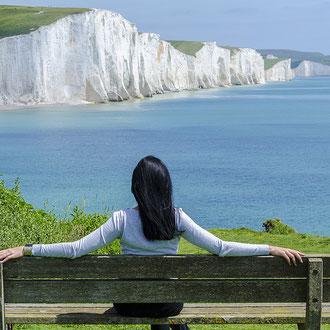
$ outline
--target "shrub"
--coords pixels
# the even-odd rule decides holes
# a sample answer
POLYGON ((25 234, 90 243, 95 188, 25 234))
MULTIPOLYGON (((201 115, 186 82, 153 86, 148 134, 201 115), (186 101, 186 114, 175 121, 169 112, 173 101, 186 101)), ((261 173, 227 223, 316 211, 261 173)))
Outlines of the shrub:
POLYGON ((263 222, 263 226, 265 231, 272 234, 277 234, 284 235, 291 234, 296 232, 295 229, 285 224, 279 219, 275 218, 276 219, 269 219, 263 222))

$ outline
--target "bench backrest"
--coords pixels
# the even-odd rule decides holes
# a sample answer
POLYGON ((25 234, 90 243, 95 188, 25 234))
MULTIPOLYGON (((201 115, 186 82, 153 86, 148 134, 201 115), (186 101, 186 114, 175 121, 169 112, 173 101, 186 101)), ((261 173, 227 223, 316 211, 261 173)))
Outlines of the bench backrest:
POLYGON ((288 266, 283 259, 271 257, 221 257, 209 255, 134 256, 125 255, 113 256, 94 256, 90 255, 73 260, 56 258, 26 257, 5 263, 0 273, 2 285, 3 302, 10 303, 92 303, 125 302, 226 302, 240 303, 261 302, 305 302, 313 298, 316 305, 321 298, 320 284, 322 280, 322 264, 324 265, 323 296, 323 301, 330 301, 330 257, 318 258, 304 258, 304 263, 294 267, 288 266))

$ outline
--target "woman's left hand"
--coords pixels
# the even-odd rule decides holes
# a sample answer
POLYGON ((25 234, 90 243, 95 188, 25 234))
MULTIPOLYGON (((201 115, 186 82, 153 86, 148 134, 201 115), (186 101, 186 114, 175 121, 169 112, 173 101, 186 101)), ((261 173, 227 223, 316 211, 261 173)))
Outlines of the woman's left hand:
POLYGON ((16 247, 3 250, 0 251, 0 263, 3 263, 11 259, 13 259, 23 257, 23 246, 18 246, 20 247, 16 247))
POLYGON ((270 246, 272 245, 269 246, 270 250, 269 254, 274 256, 278 256, 284 258, 290 266, 293 263, 296 267, 297 265, 297 261, 300 261, 298 262, 303 263, 302 257, 304 256, 304 253, 301 252, 296 250, 285 248, 275 246, 270 246))

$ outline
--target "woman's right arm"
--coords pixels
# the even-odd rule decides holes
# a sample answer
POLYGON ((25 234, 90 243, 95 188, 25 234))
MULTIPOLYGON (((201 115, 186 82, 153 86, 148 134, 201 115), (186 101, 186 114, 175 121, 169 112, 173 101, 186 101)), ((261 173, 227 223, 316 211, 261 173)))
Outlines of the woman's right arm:
MULTIPOLYGON (((53 257, 76 258, 102 247, 118 238, 122 235, 123 226, 122 215, 121 211, 117 212, 114 212, 112 216, 105 223, 89 234, 76 241, 70 242, 47 244, 33 244, 32 249, 32 256, 53 257)), ((19 258, 23 256, 23 246, 11 248, 0 251, 0 262, 5 262, 11 259, 19 258)))
POLYGON ((117 211, 119 212, 114 212, 112 216, 102 225, 92 232, 85 236, 80 239, 73 242, 56 243, 50 244, 33 244, 32 251, 32 256, 55 257, 76 258, 87 254, 92 251, 96 250, 110 243, 121 236, 123 224, 122 219, 121 211, 117 211))
POLYGON ((182 236, 183 237, 190 242, 212 253, 221 256, 247 256, 268 255, 281 256, 290 264, 296 264, 297 260, 301 263, 303 254, 294 250, 271 246, 263 244, 253 244, 234 242, 224 241, 209 232, 201 227, 196 223, 181 209, 179 209, 178 225, 179 231, 183 231, 182 236))

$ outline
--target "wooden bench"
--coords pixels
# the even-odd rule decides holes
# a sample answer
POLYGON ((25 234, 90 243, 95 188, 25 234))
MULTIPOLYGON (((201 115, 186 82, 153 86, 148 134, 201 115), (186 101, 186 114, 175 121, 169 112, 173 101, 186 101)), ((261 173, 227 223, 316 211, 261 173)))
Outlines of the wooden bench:
POLYGON ((200 324, 297 324, 299 329, 318 330, 321 323, 330 323, 330 256, 315 256, 304 259, 304 263, 291 268, 281 258, 267 257, 230 257, 224 258, 208 255, 144 256, 94 256, 90 255, 73 260, 54 258, 26 257, 8 262, 0 266, 1 329, 11 329, 14 324, 148 324, 177 323, 200 324), (123 317, 117 314, 110 303, 115 302, 186 302, 185 306, 180 315, 162 319, 123 317), (321 318, 322 298, 323 300, 323 313, 321 318))

